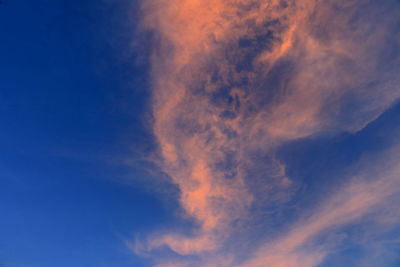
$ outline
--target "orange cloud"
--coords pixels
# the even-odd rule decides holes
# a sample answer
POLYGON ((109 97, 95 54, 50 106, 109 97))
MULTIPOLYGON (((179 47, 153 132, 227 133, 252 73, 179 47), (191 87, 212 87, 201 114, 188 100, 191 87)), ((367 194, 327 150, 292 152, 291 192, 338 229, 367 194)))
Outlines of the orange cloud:
MULTIPOLYGON (((387 32, 380 29, 370 30, 354 24, 357 30, 348 28, 359 7, 359 1, 332 1, 234 0, 146 0, 143 5, 143 28, 153 32, 156 37, 152 57, 153 97, 153 127, 160 149, 160 166, 180 189, 180 203, 185 213, 198 224, 194 236, 188 237, 176 232, 151 238, 148 243, 149 249, 166 245, 180 255, 202 254, 220 251, 225 241, 240 229, 249 214, 249 209, 258 198, 249 187, 248 171, 254 163, 251 156, 256 150, 269 155, 269 164, 281 167, 271 169, 260 184, 267 183, 265 195, 273 195, 275 191, 286 190, 290 185, 290 179, 286 177, 284 165, 273 156, 277 147, 289 141, 329 131, 358 131, 378 116, 400 97, 400 91, 392 88, 399 78, 390 73, 377 71, 379 55, 372 52, 383 43, 387 32), (341 112, 346 108, 341 100, 348 96, 355 98, 357 106, 349 122, 341 120, 341 112), (334 4, 346 11, 338 12, 332 11, 334 4), (379 84, 370 85, 378 78, 379 84), (267 182, 279 179, 278 183, 267 182)), ((319 232, 331 217, 325 215, 279 243, 284 250, 293 251, 315 232, 319 232)), ((334 209, 333 218, 360 213, 378 200, 358 194, 359 199, 348 198, 349 210, 334 209)), ((318 253, 307 259, 297 252, 293 256, 293 262, 303 261, 306 266, 311 266, 323 257, 318 253)), ((271 255, 270 261, 284 261, 286 254, 271 255)), ((393 22, 388 18, 380 22, 383 28, 393 22)), ((288 262, 277 266, 296 266, 288 262)), ((262 266, 252 262, 247 266, 262 266)))
POLYGON ((399 147, 397 147, 376 158, 370 158, 364 161, 361 170, 356 176, 349 179, 349 183, 339 190, 329 198, 324 201, 310 216, 300 221, 296 224, 285 234, 278 239, 269 242, 258 250, 249 260, 239 267, 261 267, 265 266, 282 267, 295 267, 299 266, 310 267, 317 266, 324 258, 329 251, 328 244, 317 245, 313 244, 313 240, 325 232, 333 228, 337 229, 355 223, 371 213, 381 209, 388 199, 392 196, 400 193, 400 179, 399 181, 400 169, 397 161, 400 152, 399 147))

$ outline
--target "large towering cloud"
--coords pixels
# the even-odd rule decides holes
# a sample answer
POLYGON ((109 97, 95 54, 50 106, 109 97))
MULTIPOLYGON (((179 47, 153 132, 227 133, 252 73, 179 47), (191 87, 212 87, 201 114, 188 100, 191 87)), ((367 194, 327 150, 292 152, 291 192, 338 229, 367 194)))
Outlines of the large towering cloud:
MULTIPOLYGON (((377 205, 398 191, 397 170, 391 165, 389 172, 372 181, 367 177, 354 181, 350 179, 349 184, 314 211, 309 220, 297 222, 282 236, 259 242, 258 248, 250 245, 256 252, 246 259, 238 250, 241 244, 248 244, 253 224, 257 223, 257 207, 279 206, 289 200, 294 191, 293 184, 285 169, 285 163, 276 158, 276 151, 283 145, 302 138, 346 132, 353 133, 360 131, 396 102, 400 96, 400 60, 398 48, 400 43, 400 9, 397 1, 337 0, 315 1, 309 0, 144 0, 142 27, 154 35, 151 64, 153 99, 153 128, 160 150, 159 166, 180 189, 179 201, 188 219, 194 223, 192 231, 156 234, 146 242, 145 247, 150 250, 166 246, 175 253, 176 259, 160 259, 160 266, 283 266, 316 266, 325 256, 328 250, 323 244, 314 251, 304 247, 308 241, 334 225, 342 226, 361 218, 377 205), (375 188, 372 195, 366 194, 375 188)), ((395 158, 397 152, 385 154, 395 158)))

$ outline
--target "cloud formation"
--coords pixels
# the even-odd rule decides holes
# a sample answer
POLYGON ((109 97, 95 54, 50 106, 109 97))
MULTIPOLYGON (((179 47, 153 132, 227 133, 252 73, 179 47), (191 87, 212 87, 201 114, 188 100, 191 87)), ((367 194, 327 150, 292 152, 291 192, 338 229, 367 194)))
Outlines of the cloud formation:
POLYGON ((397 216, 390 216, 378 212, 382 207, 386 201, 400 192, 400 168, 398 165, 398 159, 400 155, 400 147, 395 147, 390 150, 378 155, 373 158, 364 159, 361 163, 362 169, 358 171, 354 177, 349 178, 349 182, 329 197, 308 216, 302 219, 298 222, 282 236, 268 243, 259 249, 252 258, 240 266, 247 267, 276 266, 288 267, 307 266, 315 266, 323 260, 326 255, 332 248, 330 242, 320 243, 314 239, 330 230, 336 231, 352 224, 359 223, 360 220, 375 220, 383 215, 386 216, 379 222, 386 223, 386 227, 395 222, 399 221, 397 216), (366 215, 373 215, 366 218, 366 215))
MULTIPOLYGON (((142 28, 153 33, 153 50, 151 61, 153 100, 153 130, 160 148, 159 166, 180 189, 179 202, 186 216, 194 225, 191 233, 167 233, 153 235, 142 247, 149 250, 166 247, 175 253, 177 260, 171 259, 160 260, 160 266, 221 266, 262 267, 315 266, 323 260, 328 250, 324 245, 307 247, 309 241, 332 227, 341 227, 360 219, 388 197, 397 192, 396 176, 399 172, 392 166, 375 180, 366 177, 355 179, 318 207, 308 219, 295 223, 288 232, 272 240, 263 240, 249 259, 239 259, 235 244, 251 242, 247 240, 235 240, 252 231, 251 223, 255 223, 255 207, 272 205, 279 206, 288 201, 295 190, 292 179, 287 175, 285 162, 278 159, 276 153, 282 145, 308 137, 360 131, 396 102, 400 96, 399 79, 400 58, 396 49, 400 43, 398 26, 400 22, 398 2, 392 1, 379 4, 375 1, 343 0, 311 1, 255 0, 145 0, 143 4, 142 28)), ((364 171, 360 176, 368 176, 368 171, 364 171)))

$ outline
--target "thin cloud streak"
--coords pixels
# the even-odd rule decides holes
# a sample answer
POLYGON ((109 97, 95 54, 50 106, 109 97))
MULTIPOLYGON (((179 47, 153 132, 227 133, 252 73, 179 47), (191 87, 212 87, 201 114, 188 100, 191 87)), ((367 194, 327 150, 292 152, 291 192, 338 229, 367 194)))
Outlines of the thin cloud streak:
MULTIPOLYGON (((327 133, 356 132, 361 130, 399 99, 399 58, 385 58, 385 66, 382 62, 387 50, 400 44, 399 36, 394 38, 392 33, 398 20, 398 8, 387 11, 389 4, 381 5, 368 1, 304 1, 218 0, 213 1, 195 0, 148 0, 143 3, 142 28, 154 34, 154 50, 151 58, 153 83, 153 129, 160 148, 159 166, 180 189, 179 201, 184 212, 196 225, 191 233, 173 233, 153 235, 143 246, 147 251, 166 246, 180 256, 210 257, 221 266, 233 266, 234 258, 223 264, 218 259, 229 239, 242 230, 252 216, 251 207, 261 202, 276 201, 283 204, 293 191, 291 179, 285 172, 285 163, 278 160, 274 154, 280 146, 294 140, 327 133), (254 166, 263 166, 263 173, 253 175, 254 166), (377 23, 370 22, 370 17, 376 17, 377 23), (254 190, 254 185, 262 190, 254 190)), ((330 202, 323 210, 331 210, 330 215, 318 212, 312 223, 297 226, 286 238, 279 239, 272 249, 291 251, 291 261, 282 262, 289 255, 277 253, 269 257, 257 255, 244 266, 261 266, 258 260, 271 262, 271 266, 293 266, 294 262, 302 262, 307 266, 313 266, 324 258, 324 250, 312 255, 302 250, 301 245, 316 234, 329 227, 328 219, 345 224, 353 220, 350 216, 360 217, 384 198, 381 191, 367 198, 353 184, 350 191, 342 196, 348 207, 344 211, 330 202)), ((387 186, 376 184, 362 184, 359 189, 366 190, 373 186, 387 186)))
MULTIPOLYGON (((288 267, 301 266, 308 267, 317 266, 327 255, 330 249, 329 244, 321 244, 312 240, 325 232, 334 228, 338 231, 360 220, 364 221, 371 220, 379 220, 379 216, 388 215, 386 214, 375 213, 384 206, 389 198, 400 193, 400 168, 398 164, 398 160, 400 156, 400 148, 396 147, 386 152, 362 162, 362 168, 357 175, 349 179, 350 182, 344 186, 323 203, 307 218, 294 225, 289 231, 277 240, 272 241, 257 251, 252 259, 240 266, 243 267, 254 267, 271 266, 288 267)), ((400 222, 397 217, 391 224, 400 222)))

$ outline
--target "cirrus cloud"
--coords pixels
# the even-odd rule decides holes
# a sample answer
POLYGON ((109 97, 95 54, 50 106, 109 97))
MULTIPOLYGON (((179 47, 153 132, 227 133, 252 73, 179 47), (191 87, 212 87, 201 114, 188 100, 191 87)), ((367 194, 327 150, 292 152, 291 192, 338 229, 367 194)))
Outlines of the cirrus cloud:
POLYGON ((152 235, 141 247, 149 251, 165 246, 176 254, 177 260, 170 259, 160 260, 160 266, 270 266, 274 267, 317 266, 330 250, 323 244, 317 247, 312 240, 333 227, 343 227, 360 219, 398 191, 396 179, 398 170, 392 165, 375 180, 370 178, 368 165, 360 174, 363 178, 349 178, 349 184, 316 208, 309 218, 294 222, 291 228, 280 236, 260 243, 251 258, 245 259, 235 256, 240 254, 230 242, 245 243, 243 232, 251 232, 256 215, 254 207, 261 204, 284 205, 295 192, 294 183, 286 172, 286 164, 275 155, 280 147, 295 140, 317 136, 357 132, 362 130, 396 102, 400 96, 399 80, 400 58, 396 49, 400 43, 398 26, 400 22, 400 7, 394 0, 379 4, 375 1, 345 0, 314 1, 252 0, 170 0, 145 0, 143 4, 142 29, 153 32, 154 40, 151 61, 153 100, 153 131, 159 145, 159 166, 180 189, 179 202, 185 214, 195 225, 190 233, 175 232, 152 235))

